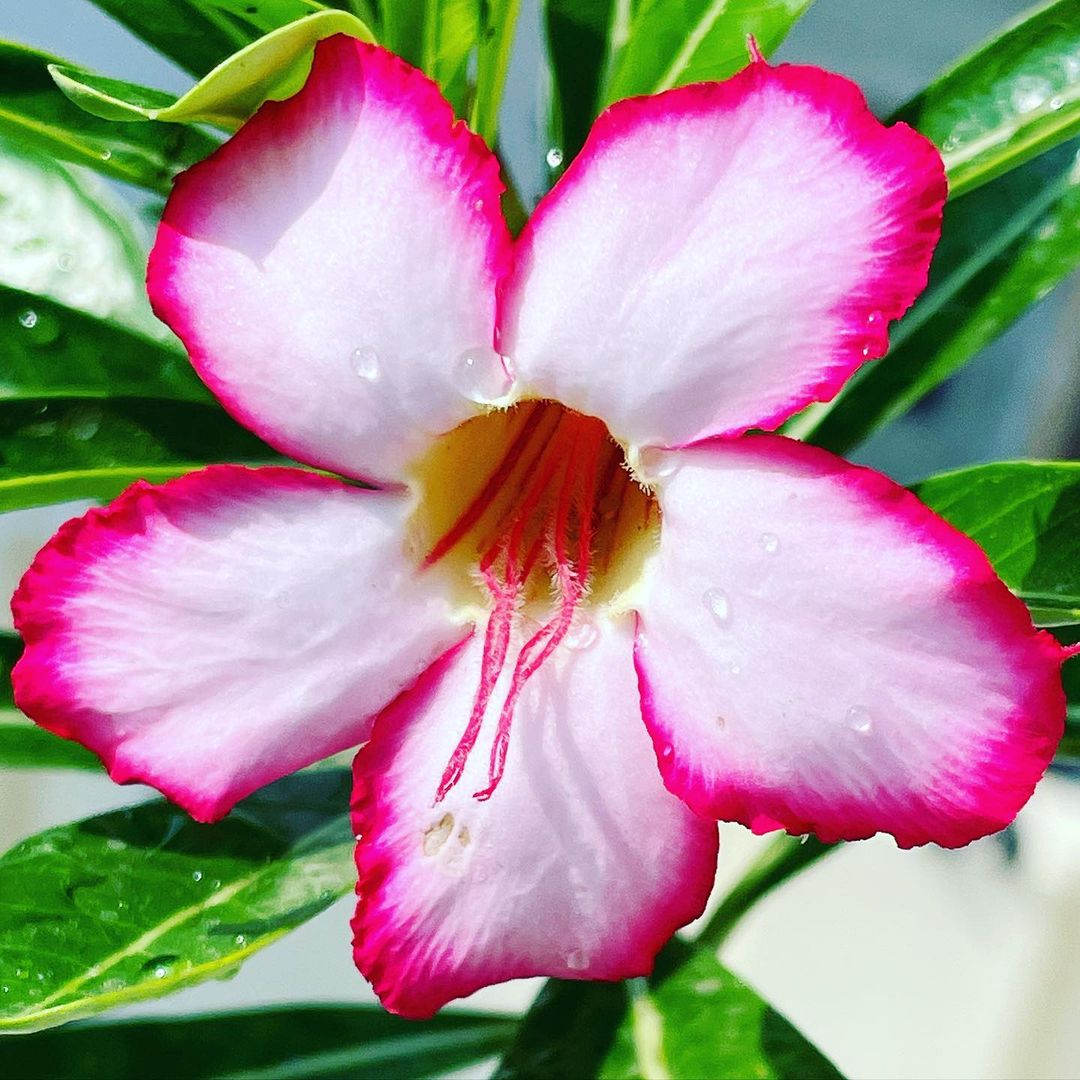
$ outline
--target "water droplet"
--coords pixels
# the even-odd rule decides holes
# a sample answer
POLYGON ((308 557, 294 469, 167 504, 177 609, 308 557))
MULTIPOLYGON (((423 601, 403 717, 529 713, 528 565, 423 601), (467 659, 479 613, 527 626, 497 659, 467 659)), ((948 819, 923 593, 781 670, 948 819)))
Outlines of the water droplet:
POLYGON ((104 161, 109 161, 112 157, 112 150, 106 149, 101 152, 101 159, 104 161))
POLYGON ((720 979, 713 978, 698 981, 694 984, 693 988, 696 993, 704 995, 715 993, 722 988, 722 983, 720 979))
POLYGON ((661 758, 665 759, 670 759, 673 754, 673 746, 670 744, 665 744, 661 749, 661 758))
POLYGON ((948 153, 956 149, 958 145, 958 141, 954 136, 950 136, 945 139, 941 145, 941 150, 946 153, 948 153))
POLYGON ((509 358, 503 356, 489 346, 465 350, 456 360, 454 377, 457 387, 466 397, 479 404, 492 404, 506 397, 514 385, 514 375, 509 358))
POLYGON ((883 318, 881 311, 874 310, 869 313, 867 317, 867 325, 870 326, 875 325, 881 322, 883 318))
POLYGON ((589 621, 583 621, 570 630, 565 639, 565 643, 569 649, 577 651, 586 650, 594 644, 598 636, 598 632, 595 624, 589 621))
POLYGON ((1054 95, 1049 102, 1049 108, 1053 111, 1058 111, 1064 106, 1064 98, 1059 95, 1054 95))
POLYGON ((575 949, 568 954, 566 958, 567 965, 571 970, 578 971, 584 971, 589 965, 589 958, 586 952, 580 949, 575 949))
POLYGON ((380 367, 379 356, 373 348, 367 346, 354 349, 350 356, 349 361, 352 371, 360 378, 366 381, 374 381, 378 379, 380 374, 380 367))
POLYGON ((28 976, 28 972, 26 969, 18 968, 18 966, 15 970, 15 977, 20 978, 25 978, 28 976))
POLYGON ((211 888, 215 890, 219 889, 221 887, 222 883, 220 879, 213 879, 211 884, 211 888))
POLYGON ((482 198, 478 198, 473 202, 473 207, 476 212, 482 212, 485 207, 485 203, 482 198))
POLYGON ((18 318, 20 325, 27 330, 32 329, 38 324, 38 314, 32 309, 25 309, 19 313, 18 318))
POLYGON ((164 965, 157 965, 153 970, 153 974, 155 978, 160 979, 166 978, 170 970, 164 965))
POLYGON ((564 157, 563 152, 560 147, 553 147, 548 150, 545 158, 548 168, 553 170, 558 168, 562 165, 564 157))
POLYGON ((38 982, 44 982, 46 978, 45 972, 39 972, 35 975, 38 982))
POLYGON ((854 705, 847 710, 846 717, 846 721, 848 725, 852 730, 861 734, 867 733, 871 730, 872 722, 870 712, 865 706, 859 705, 854 705))
POLYGON ((862 347, 861 351, 861 355, 865 358, 869 358, 873 349, 869 343, 865 343, 862 347))
POLYGON ((74 254, 70 252, 61 252, 57 257, 56 261, 57 267, 61 272, 67 273, 74 269, 76 263, 76 259, 74 254))
POLYGON ((809 834, 805 834, 799 838, 799 842, 800 846, 804 845, 808 842, 810 838, 809 834))
POLYGON ((241 934, 237 934, 234 938, 234 944, 237 946, 244 946, 246 943, 246 939, 245 935, 241 934))
POLYGON ((768 554, 775 554, 779 551, 780 543, 778 536, 770 532, 762 533, 759 539, 759 543, 763 551, 768 554))
POLYGON ((192 871, 192 879, 197 883, 202 881, 203 877, 203 872, 199 870, 192 871))
POLYGON ((0 993, 5 994, 10 993, 10 987, 6 984, 0 984, 0 993))
POLYGON ((677 471, 679 460, 677 454, 657 447, 646 447, 639 452, 637 460, 637 470, 644 482, 649 485, 670 477, 677 471))
POLYGON ((28 339, 35 345, 40 346, 48 345, 57 340, 61 333, 61 326, 58 319, 47 312, 41 312, 29 308, 21 311, 18 316, 19 325, 27 332, 28 339))
POLYGON ((69 436, 78 441, 86 441, 92 438, 98 431, 100 427, 102 416, 100 409, 93 405, 75 406, 68 412, 63 421, 63 429, 69 436))
POLYGON ((737 661, 731 661, 728 666, 729 670, 732 675, 737 675, 742 671, 741 667, 737 661))
POLYGON ((714 621, 719 625, 724 625, 729 621, 731 613, 731 606, 727 594, 720 588, 710 588, 703 596, 702 601, 706 609, 712 616, 714 621))

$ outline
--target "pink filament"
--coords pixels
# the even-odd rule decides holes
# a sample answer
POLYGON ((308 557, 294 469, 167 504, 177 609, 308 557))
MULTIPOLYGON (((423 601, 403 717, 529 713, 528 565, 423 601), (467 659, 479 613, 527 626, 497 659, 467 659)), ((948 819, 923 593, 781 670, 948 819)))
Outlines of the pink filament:
MULTIPOLYGON (((434 802, 439 803, 459 781, 480 733, 485 715, 506 662, 513 620, 529 577, 546 548, 551 558, 558 601, 556 614, 525 642, 518 654, 490 752, 488 785, 473 796, 482 802, 492 796, 504 774, 515 708, 529 679, 548 661, 568 633, 575 613, 586 592, 594 528, 596 484, 605 432, 597 425, 566 423, 564 417, 553 429, 523 475, 533 474, 523 497, 499 523, 497 539, 480 558, 479 568, 493 603, 486 630, 479 683, 468 723, 443 773, 434 802), (561 465, 561 475, 553 518, 544 508, 545 497, 561 465), (577 516, 577 549, 571 553, 571 522, 577 516), (528 534, 535 528, 537 533, 521 558, 528 534)), ((429 554, 426 566, 442 557, 482 516, 485 506, 513 471, 517 459, 537 425, 534 412, 482 492, 429 554)))

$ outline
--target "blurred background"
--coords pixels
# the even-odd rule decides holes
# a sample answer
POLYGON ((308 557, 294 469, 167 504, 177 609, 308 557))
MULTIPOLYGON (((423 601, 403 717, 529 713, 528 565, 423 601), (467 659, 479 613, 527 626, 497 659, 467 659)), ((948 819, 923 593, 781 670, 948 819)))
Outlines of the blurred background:
MULTIPOLYGON (((1080 1004, 1080 789, 1061 772, 1050 774, 1008 837, 988 839, 961 851, 898 851, 890 839, 851 844, 762 903, 726 945, 723 959, 792 1020, 853 1078, 1080 1078, 1080 1027, 1073 1019, 1080 1004)), ((1076 456, 1080 282, 1073 278, 1044 299, 954 378, 852 455, 905 483, 950 467, 1005 458, 1076 456)), ((818 0, 781 48, 778 58, 821 65, 855 78, 880 116, 887 114, 951 61, 1030 5, 1019 0, 818 0)), ((279 1001, 371 999, 351 964, 345 901, 247 963, 234 980, 194 988, 130 1012, 185 1012, 279 1001)), ((44 0, 37 4, 0 4, 0 37, 30 44, 102 73, 180 93, 190 79, 83 0, 44 0)), ((145 791, 115 786, 103 777, 68 772, 0 772, 0 846, 46 827, 139 800, 145 791)), ((524 194, 541 191, 544 88, 541 25, 536 0, 525 0, 504 112, 503 150, 524 194)), ((78 505, 0 516, 0 589, 9 594, 34 552, 60 522, 83 509, 78 505)), ((720 890, 735 879, 762 842, 736 826, 723 827, 720 890)), ((537 985, 527 982, 489 989, 473 999, 477 1006, 513 1010, 526 1006, 537 985)), ((149 236, 153 207, 143 207, 149 236)))

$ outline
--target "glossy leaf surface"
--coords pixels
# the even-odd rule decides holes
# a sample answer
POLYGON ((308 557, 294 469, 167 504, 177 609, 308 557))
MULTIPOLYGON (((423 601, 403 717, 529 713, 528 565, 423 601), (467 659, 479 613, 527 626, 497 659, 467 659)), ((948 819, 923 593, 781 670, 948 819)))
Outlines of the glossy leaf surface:
POLYGON ((723 1080, 751 1077, 803 1080, 840 1077, 834 1066, 782 1016, 720 964, 710 948, 695 949, 676 939, 661 953, 653 977, 624 984, 581 983, 550 980, 528 1014, 495 1076, 500 1080, 538 1080, 556 1075, 611 1078, 662 1077, 707 1077, 723 1080))
POLYGON ((1034 9, 936 79, 898 115, 931 138, 941 148, 948 172, 952 198, 959 196, 1080 132, 1080 0, 1057 0, 1034 9))
POLYGON ((374 39, 369 29, 353 15, 337 10, 316 12, 309 17, 277 28, 224 60, 179 99, 110 79, 101 78, 69 67, 54 64, 49 69, 60 90, 79 107, 96 116, 116 120, 181 122, 207 122, 226 128, 236 128, 268 98, 285 98, 297 91, 306 77, 314 45, 323 38, 342 33, 370 42, 374 39))
POLYGON ((1080 462, 1013 462, 978 466, 930 478, 913 488, 922 500, 980 544, 1004 582, 1031 607, 1036 621, 1046 626, 1080 622, 1080 462))
POLYGON ((187 1017, 82 1023, 17 1039, 7 1039, 0 1047, 0 1072, 27 1080, 82 1080, 91 1075, 119 1080, 241 1080, 356 1080, 367 1077, 383 1080, 416 1080, 468 1065, 502 1050, 514 1025, 512 1019, 473 1013, 445 1013, 422 1024, 398 1019, 375 1005, 294 1005, 187 1017))
POLYGON ((57 58, 21 45, 0 42, 0 129, 26 145, 30 145, 54 157, 88 167, 112 178, 166 194, 176 173, 209 154, 216 144, 207 134, 191 126, 173 127, 156 124, 115 124, 87 115, 64 96, 51 79, 48 66, 63 62, 57 58))
POLYGON ((354 886, 353 843, 347 817, 350 781, 346 770, 298 773, 245 800, 224 822, 211 826, 196 824, 184 811, 161 800, 49 830, 18 844, 0 860, 0 1031, 31 1031, 128 1003, 158 996, 231 971, 247 957, 322 910, 354 886))
POLYGON ((812 407, 788 424, 786 432, 840 453, 850 450, 879 426, 900 415, 956 371, 1080 265, 1080 176, 1074 144, 1068 144, 1002 177, 978 191, 946 207, 942 238, 931 269, 930 284, 911 311, 891 330, 892 345, 886 357, 864 365, 833 402, 812 407))

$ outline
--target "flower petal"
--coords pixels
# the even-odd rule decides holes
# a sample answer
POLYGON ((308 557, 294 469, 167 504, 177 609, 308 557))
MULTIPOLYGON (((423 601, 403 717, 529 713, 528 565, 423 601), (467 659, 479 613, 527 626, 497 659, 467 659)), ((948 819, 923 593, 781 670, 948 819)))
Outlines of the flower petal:
POLYGON ((39 554, 13 598, 14 619, 27 647, 13 674, 17 704, 41 725, 98 752, 116 782, 141 781, 154 785, 200 820, 216 820, 256 787, 367 738, 371 717, 467 631, 451 624, 448 608, 431 579, 417 580, 402 548, 406 497, 354 488, 331 478, 289 469, 216 466, 155 488, 139 482, 108 506, 66 524, 39 554))
POLYGON ((472 349, 486 362, 492 346, 496 284, 511 246, 498 202, 502 188, 496 158, 454 116, 432 82, 388 51, 339 36, 320 43, 306 87, 286 102, 268 103, 224 147, 180 177, 167 205, 149 266, 148 287, 156 312, 183 340, 199 373, 233 414, 278 449, 307 462, 350 475, 397 479, 404 465, 427 445, 428 434, 447 430, 475 413, 477 407, 455 384, 455 359, 472 349))
POLYGON ((358 834, 359 904, 354 922, 356 962, 390 1010, 411 1017, 427 1017, 448 1001, 490 984, 531 975, 614 980, 646 974, 669 935, 702 912, 715 873, 716 825, 696 816, 663 788, 641 717, 632 659, 632 630, 625 620, 620 625, 598 624, 596 641, 576 651, 563 646, 527 685, 515 716, 505 775, 489 801, 477 801, 472 793, 485 786, 495 716, 490 715, 462 779, 437 806, 433 801, 439 780, 467 720, 480 675, 481 634, 448 655, 377 721, 372 741, 357 756, 354 825, 358 834))
POLYGON ((713 434, 736 434, 753 427, 773 427, 810 402, 831 398, 854 369, 887 349, 887 322, 903 313, 925 285, 946 191, 942 161, 930 142, 901 123, 886 129, 873 117, 854 84, 817 68, 755 63, 727 82, 700 84, 615 104, 597 120, 584 149, 536 212, 521 239, 501 318, 501 348, 512 356, 523 387, 606 421, 617 438, 634 445, 682 445, 713 434))
POLYGON ((644 710, 667 786, 699 812, 766 831, 814 832, 825 841, 863 838, 885 830, 904 847, 933 841, 951 848, 1001 828, 1012 820, 1047 767, 1063 729, 1062 650, 1048 634, 1033 629, 1026 607, 1000 583, 979 547, 890 480, 819 450, 772 435, 675 450, 660 494, 664 529, 653 577, 641 601, 636 653, 644 710))

